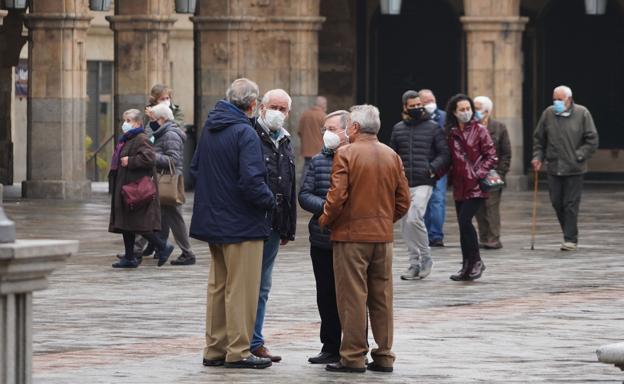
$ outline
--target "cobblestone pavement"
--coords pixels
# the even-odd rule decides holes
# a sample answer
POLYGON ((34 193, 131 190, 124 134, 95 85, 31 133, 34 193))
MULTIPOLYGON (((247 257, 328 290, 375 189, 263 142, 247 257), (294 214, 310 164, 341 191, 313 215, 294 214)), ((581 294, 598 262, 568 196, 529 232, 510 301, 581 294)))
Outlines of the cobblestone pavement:
MULTIPOLYGON (((209 256, 207 244, 192 241, 200 260, 196 266, 157 268, 151 258, 136 270, 113 270, 110 266, 122 248, 121 236, 106 233, 109 208, 107 194, 96 193, 88 204, 10 199, 4 200, 7 213, 16 223, 19 238, 80 239, 80 252, 50 278, 50 289, 34 294, 34 383, 285 383, 362 382, 401 383, 620 383, 624 376, 617 368, 596 362, 595 349, 602 344, 622 341, 624 322, 624 220, 624 190, 603 191, 585 191, 581 211, 579 251, 565 254, 557 249, 562 236, 545 192, 540 194, 539 223, 535 251, 529 250, 531 193, 505 193, 503 197, 503 250, 482 252, 488 268, 481 281, 470 283, 455 283, 447 278, 461 266, 457 227, 453 211, 447 212, 447 247, 433 250, 435 264, 432 274, 423 281, 401 281, 398 277, 407 264, 406 247, 396 232, 394 265, 396 366, 394 373, 332 374, 305 361, 320 349, 313 274, 308 252, 306 212, 299 215, 297 241, 281 248, 274 274, 274 286, 269 303, 266 326, 267 346, 284 357, 284 361, 262 371, 231 370, 201 366, 209 256)), ((192 204, 187 204, 184 209, 188 224, 192 204)))

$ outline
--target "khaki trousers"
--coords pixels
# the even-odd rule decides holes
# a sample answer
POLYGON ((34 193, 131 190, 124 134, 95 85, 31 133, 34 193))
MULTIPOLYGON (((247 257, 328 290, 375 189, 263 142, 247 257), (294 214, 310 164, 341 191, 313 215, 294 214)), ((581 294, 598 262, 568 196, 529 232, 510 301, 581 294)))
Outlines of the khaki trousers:
POLYGON ((378 348, 371 350, 371 356, 376 364, 385 367, 392 367, 396 356, 391 351, 393 340, 393 297, 392 274, 392 243, 360 243, 334 242, 333 247, 337 305, 343 333, 340 351, 341 361, 344 366, 361 368, 365 367, 365 355, 368 351, 366 311, 367 305, 370 315, 370 322, 373 335, 378 348))
POLYGON ((491 243, 500 241, 500 229, 501 225, 500 216, 500 208, 502 189, 493 192, 489 192, 489 197, 477 212, 476 216, 477 223, 478 225, 479 239, 481 243, 486 242, 491 243))
POLYGON ((262 239, 231 244, 209 244, 211 253, 212 263, 210 268, 207 295, 206 328, 206 344, 203 355, 205 359, 211 360, 224 359, 228 362, 234 362, 247 358, 250 354, 250 344, 253 333, 260 285, 263 245, 262 239))

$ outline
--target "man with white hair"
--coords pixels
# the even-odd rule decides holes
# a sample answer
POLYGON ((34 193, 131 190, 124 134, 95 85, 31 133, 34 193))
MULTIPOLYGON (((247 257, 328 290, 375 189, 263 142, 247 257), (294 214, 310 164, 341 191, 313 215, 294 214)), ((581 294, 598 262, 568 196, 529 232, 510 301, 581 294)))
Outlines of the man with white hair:
POLYGON ((281 89, 274 89, 265 93, 260 104, 257 118, 252 118, 252 125, 260 138, 263 154, 268 175, 268 184, 275 197, 276 205, 269 217, 271 229, 268 239, 264 242, 260 290, 253 338, 251 342, 251 352, 258 357, 270 358, 274 362, 280 362, 281 356, 272 355, 265 346, 265 341, 262 332, 268 298, 272 283, 272 271, 280 245, 284 246, 295 238, 296 221, 296 197, 295 157, 293 153, 290 134, 284 127, 284 123, 290 113, 292 101, 288 93, 281 89))
MULTIPOLYGON (((503 179, 509 170, 511 158, 511 146, 508 132, 506 126, 502 123, 491 118, 493 103, 489 97, 485 96, 479 96, 474 98, 475 112, 475 118, 483 125, 487 128, 494 144, 499 159, 496 170, 503 179)), ((489 197, 477 212, 476 217, 478 225, 480 244, 484 249, 498 249, 502 248, 502 244, 500 240, 500 206, 502 190, 489 191, 489 197)))
POLYGON ((583 177, 587 170, 587 161, 597 149, 599 140, 597 131, 590 113, 586 107, 575 103, 572 98, 572 90, 566 86, 559 86, 554 89, 553 96, 553 105, 546 108, 537 124, 533 137, 533 159, 531 163, 535 171, 540 171, 545 160, 551 201, 563 232, 564 240, 560 247, 561 251, 573 251, 577 250, 578 236, 577 223, 583 184, 583 177))
POLYGON ((321 228, 330 228, 333 245, 334 267, 337 305, 343 334, 340 350, 340 362, 326 365, 326 370, 336 372, 351 372, 364 373, 366 369, 384 372, 392 372, 395 355, 391 350, 393 339, 393 301, 392 266, 393 224, 406 214, 410 205, 410 192, 401 159, 391 148, 379 142, 376 136, 380 128, 379 110, 370 104, 351 107, 350 123, 347 132, 350 144, 339 148, 334 156, 330 186, 319 222, 321 228), (377 347, 371 351, 372 362, 365 366, 365 356, 368 352, 367 333, 367 307, 370 314, 370 323, 377 347))

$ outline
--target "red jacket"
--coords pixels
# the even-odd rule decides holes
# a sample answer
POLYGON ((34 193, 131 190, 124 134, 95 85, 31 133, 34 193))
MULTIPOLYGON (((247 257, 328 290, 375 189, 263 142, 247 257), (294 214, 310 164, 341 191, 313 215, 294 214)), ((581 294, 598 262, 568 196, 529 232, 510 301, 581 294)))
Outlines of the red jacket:
POLYGON ((451 166, 450 177, 453 188, 453 193, 455 201, 461 201, 476 198, 488 198, 489 194, 481 190, 479 184, 479 180, 485 177, 491 169, 495 168, 498 162, 496 150, 487 128, 473 120, 466 124, 463 131, 460 131, 458 127, 453 127, 450 132, 448 140, 448 144, 451 155, 451 166))

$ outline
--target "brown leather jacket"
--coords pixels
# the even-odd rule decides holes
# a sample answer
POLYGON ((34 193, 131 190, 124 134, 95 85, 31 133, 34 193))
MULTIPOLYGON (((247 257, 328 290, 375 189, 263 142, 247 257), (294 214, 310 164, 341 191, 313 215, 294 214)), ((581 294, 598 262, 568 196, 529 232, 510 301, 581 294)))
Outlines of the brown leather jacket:
POLYGON ((352 144, 339 148, 334 157, 331 180, 331 186, 328 192, 323 212, 319 219, 320 226, 331 228, 331 240, 341 242, 354 242, 385 243, 393 241, 393 223, 406 214, 410 205, 410 194, 408 184, 400 157, 389 147, 379 142, 375 135, 361 133, 352 144))

